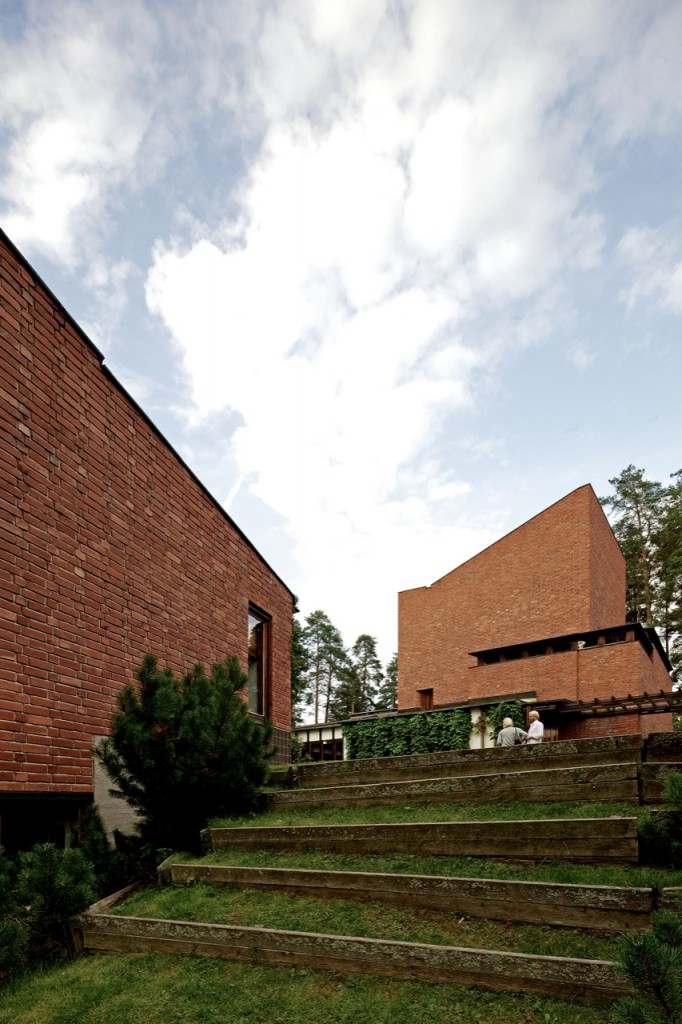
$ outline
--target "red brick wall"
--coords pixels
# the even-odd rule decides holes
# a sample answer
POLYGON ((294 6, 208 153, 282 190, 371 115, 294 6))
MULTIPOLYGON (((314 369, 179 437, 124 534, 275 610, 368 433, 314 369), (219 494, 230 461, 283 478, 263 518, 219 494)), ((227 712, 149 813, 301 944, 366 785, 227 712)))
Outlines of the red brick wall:
MULTIPOLYGON (((433 687, 435 703, 447 703, 480 695, 474 673, 468 672, 474 661, 467 652, 621 624, 625 618, 625 562, 592 488, 588 484, 576 490, 429 587, 404 592, 399 595, 399 707, 417 706, 416 689, 433 687)), ((513 692, 514 686, 505 684, 499 692, 513 692)))
POLYGON ((207 665, 234 653, 246 664, 248 602, 253 602, 270 615, 270 689, 267 712, 277 729, 290 728, 290 662, 291 594, 105 369, 100 358, 57 303, 0 235, 0 501, 2 512, 2 546, 0 552, 0 791, 84 792, 92 789, 91 737, 106 733, 116 694, 148 651, 178 672, 199 661, 207 665))

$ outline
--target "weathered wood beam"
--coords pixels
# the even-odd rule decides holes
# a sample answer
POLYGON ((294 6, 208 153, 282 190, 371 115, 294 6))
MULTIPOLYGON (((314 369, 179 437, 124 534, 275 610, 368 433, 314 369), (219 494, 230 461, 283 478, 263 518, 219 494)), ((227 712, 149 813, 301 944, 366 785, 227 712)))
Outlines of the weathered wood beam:
POLYGON ((596 961, 343 936, 140 918, 84 914, 73 923, 81 931, 83 948, 89 951, 123 953, 156 953, 219 957, 233 960, 329 970, 340 973, 358 973, 463 985, 475 985, 494 990, 529 991, 587 1003, 608 1004, 630 991, 617 964, 607 961, 596 961))
POLYGON ((326 899, 346 899, 365 900, 451 912, 485 919, 532 923, 614 932, 647 927, 654 904, 654 891, 650 888, 614 887, 386 873, 328 871, 292 868, 255 868, 173 863, 164 869, 164 881, 169 884, 183 884, 196 881, 218 886, 229 885, 270 891, 274 890, 326 899))
POLYGON ((319 849, 337 852, 368 853, 406 852, 433 855, 491 856, 519 860, 567 860, 586 863, 636 863, 638 859, 637 818, 607 818, 506 821, 414 823, 322 826, 215 828, 202 832, 205 843, 214 849, 264 848, 279 849, 319 849))

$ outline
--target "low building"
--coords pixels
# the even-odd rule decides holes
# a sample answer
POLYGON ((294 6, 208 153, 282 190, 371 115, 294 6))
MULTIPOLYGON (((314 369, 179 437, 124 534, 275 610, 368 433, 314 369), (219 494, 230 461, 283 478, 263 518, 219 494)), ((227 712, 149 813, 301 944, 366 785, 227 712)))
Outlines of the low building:
POLYGON ((105 366, 102 356, 9 240, 0 231, 0 471, 2 510, 0 611, 0 842, 11 847, 49 836, 60 840, 95 794, 92 741, 107 733, 117 694, 149 651, 178 674, 198 661, 208 665, 236 653, 249 676, 249 713, 272 720, 279 760, 288 760, 290 737, 290 643, 293 594, 105 366))
POLYGON ((398 709, 404 711, 468 704, 482 706, 516 698, 537 706, 553 735, 562 738, 632 732, 666 731, 672 727, 670 703, 651 696, 671 691, 670 665, 654 630, 626 621, 625 560, 592 487, 585 484, 431 585, 399 594, 398 709))

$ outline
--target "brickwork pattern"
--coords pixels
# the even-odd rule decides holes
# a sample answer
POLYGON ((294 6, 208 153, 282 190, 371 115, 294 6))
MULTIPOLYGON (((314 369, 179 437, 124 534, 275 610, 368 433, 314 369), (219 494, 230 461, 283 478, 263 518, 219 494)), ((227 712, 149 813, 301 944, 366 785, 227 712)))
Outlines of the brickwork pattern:
POLYGON ((625 561, 590 485, 579 488, 432 585, 399 594, 399 707, 415 706, 415 690, 433 687, 435 703, 447 703, 480 695, 468 689, 477 685, 468 669, 476 663, 467 652, 616 625, 625 620, 625 561))
POLYGON ((290 729, 290 663, 291 593, 103 366, 100 355, 0 233, 0 502, 3 514, 0 559, 0 791, 88 792, 92 790, 92 737, 107 732, 116 694, 148 651, 179 673, 198 660, 208 665, 233 653, 246 665, 248 602, 253 602, 271 616, 268 647, 270 687, 267 712, 278 731, 290 729))

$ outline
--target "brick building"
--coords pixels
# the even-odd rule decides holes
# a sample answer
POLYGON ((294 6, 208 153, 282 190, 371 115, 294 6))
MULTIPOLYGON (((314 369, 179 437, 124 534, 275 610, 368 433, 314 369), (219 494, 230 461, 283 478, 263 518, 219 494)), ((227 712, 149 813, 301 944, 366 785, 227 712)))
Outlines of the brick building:
POLYGON ((13 846, 38 834, 59 836, 93 795, 93 738, 107 733, 117 691, 128 682, 146 651, 179 673, 198 661, 208 665, 236 653, 249 674, 248 706, 252 714, 271 718, 281 759, 289 753, 291 592, 103 364, 101 355, 6 237, 0 231, 0 461, 2 541, 0 559, 0 841, 13 846))
POLYGON ((616 724, 608 713, 600 717, 580 705, 589 702, 670 691, 669 664, 656 634, 638 624, 626 624, 624 558, 592 487, 585 484, 431 585, 399 594, 399 709, 428 708, 463 703, 493 703, 506 696, 538 702, 544 720, 561 738, 616 733, 671 729, 670 713, 643 716, 632 703, 616 724))

